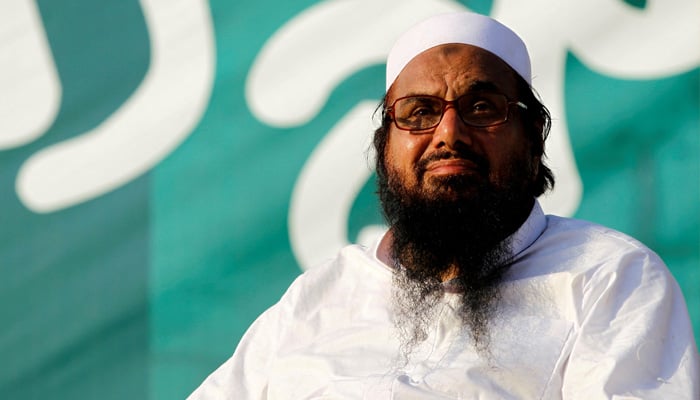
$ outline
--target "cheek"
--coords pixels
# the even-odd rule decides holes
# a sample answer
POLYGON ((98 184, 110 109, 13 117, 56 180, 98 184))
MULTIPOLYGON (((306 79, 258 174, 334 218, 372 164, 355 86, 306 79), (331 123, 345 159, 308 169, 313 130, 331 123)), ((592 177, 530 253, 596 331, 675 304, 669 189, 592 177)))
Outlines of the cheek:
POLYGON ((535 180, 538 168, 537 161, 528 153, 520 153, 505 160, 498 171, 491 178, 492 182, 504 188, 521 188, 530 187, 535 180))
POLYGON ((402 180, 402 184, 411 186, 417 183, 416 169, 415 167, 426 149, 429 142, 426 138, 418 135, 410 135, 400 132, 400 133, 390 134, 388 140, 385 150, 385 165, 391 181, 392 177, 402 180))
POLYGON ((494 182, 505 183, 512 180, 515 176, 518 179, 530 180, 531 175, 536 174, 538 164, 537 163, 538 159, 533 156, 528 142, 517 140, 510 143, 502 143, 496 148, 492 148, 489 153, 490 169, 490 179, 494 182))
POLYGON ((387 154, 395 163, 406 165, 415 164, 421 157, 425 151, 430 141, 429 135, 412 135, 402 132, 397 133, 391 133, 387 145, 387 154))

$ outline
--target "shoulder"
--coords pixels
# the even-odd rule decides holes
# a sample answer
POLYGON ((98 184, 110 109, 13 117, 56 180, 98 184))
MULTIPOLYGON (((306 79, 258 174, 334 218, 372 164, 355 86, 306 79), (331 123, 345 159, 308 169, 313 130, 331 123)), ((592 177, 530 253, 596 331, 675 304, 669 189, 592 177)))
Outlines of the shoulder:
POLYGON ((543 234, 542 238, 556 241, 562 241, 574 245, 601 247, 618 249, 620 251, 637 251, 645 253, 655 254, 653 251, 636 239, 619 231, 588 221, 577 219, 548 215, 546 219, 547 221, 547 226, 543 234))
POLYGON ((624 233, 598 224, 583 220, 553 216, 549 215, 547 219, 547 225, 540 238, 536 241, 534 250, 542 252, 548 250, 554 254, 562 255, 566 258, 572 258, 587 264, 601 265, 610 262, 619 262, 624 261, 629 263, 638 262, 651 265, 665 265, 656 253, 638 240, 624 233))
POLYGON ((349 245, 339 250, 335 257, 334 257, 302 273, 291 285, 278 304, 278 307, 309 310, 322 306, 327 307, 336 303, 347 302, 350 297, 362 293, 366 295, 386 290, 391 281, 391 273, 387 266, 377 260, 373 253, 373 249, 358 245, 349 245))
POLYGON ((339 311, 333 304, 342 301, 347 305, 352 298, 343 293, 357 284, 362 276, 372 269, 371 258, 367 253, 367 249, 359 246, 349 246, 344 248, 333 258, 301 274, 290 286, 277 303, 260 315, 247 331, 239 343, 232 357, 207 378, 207 379, 189 399, 220 398, 264 398, 269 384, 271 367, 282 352, 286 352, 290 349, 302 347, 314 342, 318 336, 330 331, 342 323, 347 314, 339 311))
POLYGON ((300 348, 314 342, 318 337, 351 324, 354 320, 368 317, 365 313, 381 314, 387 311, 378 306, 388 297, 391 284, 391 274, 375 262, 365 247, 353 245, 341 249, 336 256, 304 272, 293 282, 278 302, 261 315, 247 332, 236 352, 242 354, 263 354, 267 357, 281 349, 292 347, 300 348))
POLYGON ((676 284, 665 264, 655 252, 636 239, 616 230, 597 224, 582 220, 547 215, 546 227, 540 236, 522 255, 517 261, 520 265, 518 276, 528 277, 556 275, 568 281, 571 286, 585 292, 621 285, 625 287, 664 292, 676 284))
POLYGON ((538 271, 539 275, 552 284, 546 287, 555 293, 553 297, 562 318, 572 322, 573 330, 567 347, 568 357, 566 369, 570 387, 565 386, 563 393, 575 392, 591 398, 608 397, 612 394, 633 393, 640 398, 662 398, 655 390, 642 388, 656 388, 662 376, 666 385, 657 390, 693 392, 686 378, 697 374, 697 351, 694 344, 692 328, 681 290, 671 273, 658 255, 639 241, 621 232, 590 222, 567 218, 547 216, 547 227, 534 245, 528 261, 530 270, 536 270, 541 265, 549 266, 538 271), (581 393, 581 381, 586 382, 586 389, 581 393), (547 276, 546 268, 553 272, 547 276), (588 384, 597 380, 599 384, 588 384))
POLYGON ((320 286, 327 287, 345 283, 349 283, 359 279, 383 279, 390 275, 388 268, 374 257, 372 249, 361 245, 354 244, 342 247, 334 257, 325 261, 318 265, 311 268, 300 275, 293 283, 290 289, 300 290, 304 290, 320 286))

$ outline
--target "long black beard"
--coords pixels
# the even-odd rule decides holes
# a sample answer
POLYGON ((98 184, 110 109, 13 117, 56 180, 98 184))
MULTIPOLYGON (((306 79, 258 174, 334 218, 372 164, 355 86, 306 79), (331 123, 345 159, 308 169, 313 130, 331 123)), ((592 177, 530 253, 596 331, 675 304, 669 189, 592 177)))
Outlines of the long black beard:
POLYGON ((512 256, 510 242, 506 239, 523 222, 532 205, 533 198, 523 190, 499 189, 488 183, 479 184, 468 177, 446 177, 439 183, 449 195, 440 195, 441 191, 431 194, 406 189, 395 175, 378 179, 381 203, 393 236, 391 251, 395 269, 393 290, 396 324, 404 356, 406 361, 413 349, 427 337, 446 289, 443 279, 449 273, 456 272, 457 276, 448 283, 449 291, 461 294, 460 317, 477 350, 487 354, 489 345, 489 323, 495 314, 501 296, 500 287, 512 256), (454 193, 466 192, 468 187, 469 196, 455 196, 454 193))

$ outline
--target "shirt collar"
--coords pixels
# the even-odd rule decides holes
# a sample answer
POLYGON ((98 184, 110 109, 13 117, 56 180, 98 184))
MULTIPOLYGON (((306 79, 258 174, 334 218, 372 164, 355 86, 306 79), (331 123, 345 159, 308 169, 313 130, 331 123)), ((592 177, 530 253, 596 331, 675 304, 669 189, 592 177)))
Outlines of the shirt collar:
MULTIPOLYGON (((546 218, 538 200, 535 200, 531 211, 527 219, 519 228, 519 229, 510 236, 514 260, 521 253, 534 243, 546 228, 546 218)), ((390 231, 387 231, 377 239, 369 250, 369 254, 378 262, 389 270, 394 270, 382 261, 378 254, 381 242, 385 240, 385 236, 390 235, 390 231)))
POLYGON ((536 199, 529 216, 516 232, 512 234, 510 238, 513 252, 513 257, 515 258, 536 241, 536 240, 542 233, 546 227, 546 219, 542 209, 538 201, 536 199))

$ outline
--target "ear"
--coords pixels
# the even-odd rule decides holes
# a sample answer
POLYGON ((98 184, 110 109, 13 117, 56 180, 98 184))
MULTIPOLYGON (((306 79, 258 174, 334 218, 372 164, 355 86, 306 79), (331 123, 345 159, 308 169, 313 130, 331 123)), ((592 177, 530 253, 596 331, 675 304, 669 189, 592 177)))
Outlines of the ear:
POLYGON ((533 131, 531 134, 531 146, 532 156, 538 158, 537 164, 538 166, 544 154, 545 139, 543 138, 544 120, 541 118, 536 118, 532 123, 533 131))
POLYGON ((532 159, 532 163, 531 174, 530 179, 533 184, 537 181, 539 173, 539 169, 541 162, 541 156, 533 156, 532 159))
POLYGON ((530 137, 531 139, 530 147, 531 155, 531 176, 530 178, 532 183, 536 183, 538 179, 540 167, 544 153, 544 141, 543 137, 544 121, 538 117, 533 123, 533 131, 530 137))

